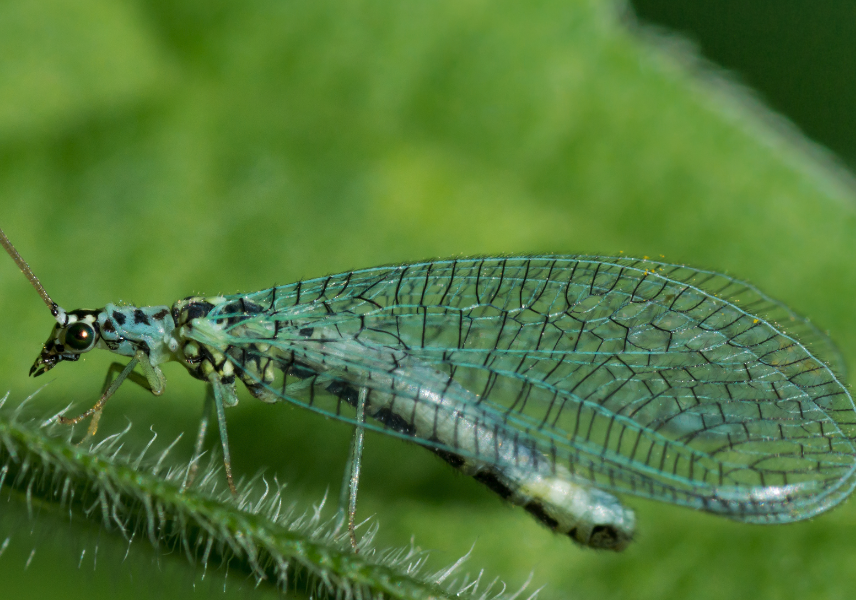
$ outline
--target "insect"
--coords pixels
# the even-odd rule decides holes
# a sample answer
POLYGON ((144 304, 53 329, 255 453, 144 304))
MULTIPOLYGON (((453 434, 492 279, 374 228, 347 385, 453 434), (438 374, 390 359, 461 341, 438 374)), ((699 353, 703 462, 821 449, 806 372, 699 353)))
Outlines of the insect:
MULTIPOLYGON (((782 523, 808 518, 841 502, 856 486, 856 410, 848 391, 815 351, 837 358, 831 342, 806 321, 750 286, 716 273, 647 260, 580 256, 488 257, 427 262, 363 269, 240 295, 185 298, 168 307, 106 306, 102 309, 65 311, 53 302, 3 234, 3 244, 45 300, 57 322, 31 371, 35 376, 98 347, 131 358, 91 410, 65 423, 98 416, 107 400, 138 366, 153 394, 162 393, 166 381, 159 365, 174 359, 209 387, 208 401, 218 420, 229 486, 233 487, 224 408, 237 404, 236 379, 262 402, 288 402, 356 425, 350 499, 351 532, 363 429, 371 429, 419 444, 558 532, 585 546, 622 551, 633 539, 636 516, 613 494, 626 493, 698 509, 750 523, 782 523)), ((199 452, 209 410, 205 412, 196 446, 199 452)))

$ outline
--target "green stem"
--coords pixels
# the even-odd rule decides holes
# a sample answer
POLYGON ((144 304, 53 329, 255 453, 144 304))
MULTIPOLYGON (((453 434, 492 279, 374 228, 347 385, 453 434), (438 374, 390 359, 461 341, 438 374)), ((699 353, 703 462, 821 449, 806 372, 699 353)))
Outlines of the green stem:
POLYGON ((382 552, 353 553, 347 543, 347 536, 319 522, 319 518, 297 519, 280 518, 278 508, 282 503, 280 491, 251 503, 248 492, 240 497, 237 506, 228 493, 220 497, 180 488, 184 470, 174 469, 172 474, 163 477, 164 453, 153 467, 125 455, 106 457, 118 440, 108 440, 93 454, 52 435, 53 427, 20 420, 16 410, 0 410, 0 493, 26 505, 32 517, 34 508, 85 520, 124 538, 147 537, 153 545, 183 551, 191 561, 207 567, 227 563, 230 570, 241 570, 263 584, 285 589, 307 581, 308 589, 338 597, 376 597, 410 599, 445 598, 458 592, 439 585, 446 578, 438 574, 422 578, 402 571, 423 557, 413 551, 395 559, 382 552))

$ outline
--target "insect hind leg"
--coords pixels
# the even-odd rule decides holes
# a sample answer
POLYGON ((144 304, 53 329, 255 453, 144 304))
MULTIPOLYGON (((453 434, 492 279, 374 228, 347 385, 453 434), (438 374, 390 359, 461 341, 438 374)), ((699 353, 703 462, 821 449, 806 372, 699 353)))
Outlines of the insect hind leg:
POLYGON ((364 438, 364 426, 368 388, 362 387, 360 391, 356 408, 355 427, 346 467, 340 500, 340 513, 347 518, 348 531, 351 545, 355 553, 359 552, 355 531, 356 510, 358 487, 361 470, 361 463, 364 438))

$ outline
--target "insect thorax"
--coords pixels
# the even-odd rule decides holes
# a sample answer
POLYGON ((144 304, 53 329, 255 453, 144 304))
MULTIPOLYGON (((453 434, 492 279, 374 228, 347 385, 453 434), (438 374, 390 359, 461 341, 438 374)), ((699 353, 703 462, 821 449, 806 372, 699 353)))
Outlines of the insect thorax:
POLYGON ((150 364, 157 365, 172 359, 175 344, 171 342, 175 327, 168 306, 141 307, 107 304, 98 316, 98 323, 100 327, 101 339, 105 347, 112 352, 125 356, 133 356, 137 350, 142 350, 148 355, 150 364))
POLYGON ((295 358, 294 343, 312 336, 312 327, 302 327, 303 320, 280 314, 278 319, 272 318, 276 311, 260 304, 246 296, 190 297, 176 302, 171 309, 176 324, 177 360, 181 360, 194 377, 207 381, 214 372, 219 382, 233 388, 236 377, 241 379, 252 395, 265 402, 277 402, 283 400, 287 382, 315 376, 316 370, 295 358))
MULTIPOLYGON (((241 323, 264 311, 261 307, 243 297, 189 297, 175 303, 172 308, 172 316, 176 326, 176 339, 178 344, 176 359, 182 361, 193 377, 207 381, 213 372, 222 384, 234 388, 236 376, 235 363, 241 366, 240 376, 253 394, 268 402, 272 400, 255 391, 255 380, 249 376, 255 372, 242 356, 246 347, 253 348, 254 344, 250 341, 239 350, 232 343, 236 335, 247 335, 246 327, 242 327, 241 323)), ((234 394, 229 397, 236 402, 234 394)))

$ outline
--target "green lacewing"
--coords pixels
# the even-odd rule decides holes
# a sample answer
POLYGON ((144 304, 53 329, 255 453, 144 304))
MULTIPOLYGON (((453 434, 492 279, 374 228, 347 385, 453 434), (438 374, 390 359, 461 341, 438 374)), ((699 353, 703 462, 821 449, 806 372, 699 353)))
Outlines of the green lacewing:
POLYGON ((57 321, 30 373, 35 376, 98 347, 131 359, 94 407, 69 423, 99 412, 124 379, 138 366, 154 394, 163 392, 165 380, 159 365, 175 360, 208 386, 220 427, 228 481, 232 483, 224 409, 237 403, 236 380, 263 402, 289 402, 318 413, 419 444, 512 503, 521 506, 549 528, 587 546, 622 551, 633 538, 636 517, 614 494, 629 494, 685 506, 752 523, 782 523, 808 518, 841 502, 856 486, 856 407, 836 374, 838 355, 831 341, 805 320, 751 286, 719 273, 642 259, 583 256, 503 256, 431 261, 362 269, 238 295, 184 298, 169 306, 140 307, 109 304, 102 309, 65 311, 53 302, 3 234, 3 244, 45 300, 57 321))

